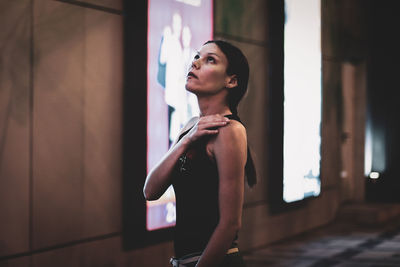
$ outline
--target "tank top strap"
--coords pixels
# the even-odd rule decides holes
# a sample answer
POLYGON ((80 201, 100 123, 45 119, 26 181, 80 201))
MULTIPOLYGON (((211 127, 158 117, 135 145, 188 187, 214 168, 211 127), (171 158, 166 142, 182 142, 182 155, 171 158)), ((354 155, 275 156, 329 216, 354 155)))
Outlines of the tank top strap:
POLYGON ((229 115, 224 115, 224 117, 228 117, 227 118, 235 120, 243 124, 238 115, 234 114, 227 114, 229 115))

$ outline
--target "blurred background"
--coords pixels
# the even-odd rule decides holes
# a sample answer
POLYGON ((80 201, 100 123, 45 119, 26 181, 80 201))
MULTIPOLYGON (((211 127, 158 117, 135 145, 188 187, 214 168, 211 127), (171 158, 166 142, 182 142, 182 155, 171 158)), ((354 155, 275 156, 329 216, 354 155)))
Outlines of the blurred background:
MULTIPOLYGON (((202 26, 212 25, 205 35, 229 41, 238 46, 248 58, 251 70, 248 93, 240 105, 239 113, 246 126, 258 173, 258 184, 253 188, 246 188, 242 227, 238 244, 249 266, 400 266, 400 179, 398 97, 399 50, 397 2, 388 0, 322 0, 318 1, 250 0, 213 0, 206 24, 198 19, 202 26), (303 171, 293 185, 284 176, 298 169, 303 171), (289 147, 290 142, 310 144, 310 148, 289 147), (289 55, 297 61, 287 70, 289 55), (311 74, 307 71, 309 66, 317 73, 311 74), (311 46, 306 45, 303 40, 311 40, 311 46), (301 122, 287 126, 288 121, 301 122), (291 19, 301 21, 289 25, 291 19), (298 4, 290 9, 290 2, 298 4)), ((148 65, 148 27, 152 22, 149 9, 156 1, 90 0, 0 0, 0 266, 168 266, 173 250, 169 229, 151 231, 146 226, 146 205, 141 192, 147 169, 147 121, 148 65)), ((202 0, 168 0, 165 5, 202 6, 202 0)), ((191 21, 192 36, 196 36, 196 23, 191 21)), ((160 117, 160 123, 165 131, 167 123, 160 117)), ((190 8, 181 10, 183 19, 190 8)), ((158 39, 152 46, 158 48, 161 43, 158 39)), ((194 37, 195 42, 207 41, 194 37)), ((169 144, 167 136, 163 150, 169 144)))

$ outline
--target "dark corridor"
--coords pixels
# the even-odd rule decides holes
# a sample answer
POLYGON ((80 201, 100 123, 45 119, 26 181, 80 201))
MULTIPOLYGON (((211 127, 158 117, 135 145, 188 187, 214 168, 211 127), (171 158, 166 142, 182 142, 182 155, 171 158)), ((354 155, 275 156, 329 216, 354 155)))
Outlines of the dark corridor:
POLYGON ((400 202, 400 195, 398 191, 400 187, 400 181, 399 177, 400 165, 399 145, 400 127, 398 97, 398 93, 399 87, 398 83, 399 41, 397 36, 399 23, 398 20, 398 1, 377 1, 375 0, 370 2, 368 13, 368 25, 369 35, 368 40, 369 46, 368 79, 368 103, 367 105, 369 122, 371 126, 372 142, 372 171, 380 173, 380 179, 367 179, 366 190, 366 200, 373 202, 400 202))

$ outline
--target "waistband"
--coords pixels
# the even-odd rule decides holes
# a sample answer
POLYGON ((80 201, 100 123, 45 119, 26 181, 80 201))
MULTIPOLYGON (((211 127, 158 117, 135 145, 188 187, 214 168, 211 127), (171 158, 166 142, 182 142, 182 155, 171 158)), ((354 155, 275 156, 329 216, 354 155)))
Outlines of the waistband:
MULTIPOLYGON (((200 259, 202 253, 200 252, 196 253, 194 253, 186 255, 180 258, 174 258, 174 257, 170 259, 170 263, 171 263, 173 267, 184 267, 188 264, 196 262, 200 259)), ((239 252, 239 249, 236 247, 229 249, 226 254, 231 254, 239 252)))

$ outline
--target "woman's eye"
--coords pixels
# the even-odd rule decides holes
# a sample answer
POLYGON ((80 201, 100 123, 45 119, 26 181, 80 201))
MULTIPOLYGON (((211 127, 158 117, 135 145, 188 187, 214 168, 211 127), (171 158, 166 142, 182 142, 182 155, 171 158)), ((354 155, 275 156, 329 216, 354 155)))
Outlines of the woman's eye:
POLYGON ((199 55, 195 55, 194 57, 194 61, 195 60, 199 59, 200 56, 199 55))
POLYGON ((214 63, 215 61, 215 59, 213 57, 209 56, 208 58, 207 56, 207 61, 214 63))

